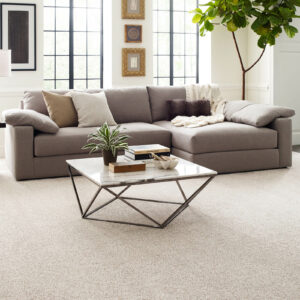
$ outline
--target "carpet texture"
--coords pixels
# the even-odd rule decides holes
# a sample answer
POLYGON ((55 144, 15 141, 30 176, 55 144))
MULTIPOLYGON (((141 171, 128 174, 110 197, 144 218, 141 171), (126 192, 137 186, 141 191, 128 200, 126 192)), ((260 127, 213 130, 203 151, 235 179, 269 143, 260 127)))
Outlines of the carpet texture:
MULTIPOLYGON (((0 299, 182 299, 300 299, 300 153, 293 156, 294 168, 217 176, 210 184, 174 222, 164 230, 81 220, 70 180, 66 178, 15 182, 5 167, 4 161, 0 159, 0 299)), ((175 200, 180 200, 175 184, 170 183, 136 187, 128 190, 126 195, 175 200)), ((135 221, 145 220, 121 203, 116 203, 101 212, 103 216, 135 221)), ((142 207, 162 221, 174 207, 166 205, 148 204, 142 207)), ((88 200, 97 188, 82 177, 76 177, 80 195, 88 200)), ((200 180, 185 181, 183 185, 190 195, 197 187, 200 180)), ((104 195, 108 200, 110 195, 104 195)))

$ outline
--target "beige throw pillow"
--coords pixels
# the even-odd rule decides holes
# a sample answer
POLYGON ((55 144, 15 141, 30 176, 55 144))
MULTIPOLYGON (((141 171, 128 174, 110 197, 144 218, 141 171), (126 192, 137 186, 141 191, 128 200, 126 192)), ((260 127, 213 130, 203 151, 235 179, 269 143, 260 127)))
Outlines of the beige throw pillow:
POLYGON ((107 100, 104 92, 99 93, 95 94, 90 94, 78 92, 70 92, 66 95, 71 95, 73 100, 74 105, 77 111, 78 117, 78 127, 95 127, 103 125, 106 121, 108 125, 117 125, 113 117, 107 102, 107 100))
POLYGON ((78 120, 77 113, 75 108, 71 97, 69 96, 64 95, 60 95, 44 91, 42 91, 45 103, 46 103, 47 109, 50 117, 60 128, 63 127, 73 127, 78 125, 78 120))

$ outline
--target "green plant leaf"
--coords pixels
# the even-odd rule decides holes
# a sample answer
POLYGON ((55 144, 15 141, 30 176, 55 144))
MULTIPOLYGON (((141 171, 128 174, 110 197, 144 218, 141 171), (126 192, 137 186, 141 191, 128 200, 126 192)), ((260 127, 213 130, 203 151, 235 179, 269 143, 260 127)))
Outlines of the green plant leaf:
POLYGON ((214 25, 207 20, 206 22, 205 20, 204 26, 207 31, 213 31, 214 27, 214 25))

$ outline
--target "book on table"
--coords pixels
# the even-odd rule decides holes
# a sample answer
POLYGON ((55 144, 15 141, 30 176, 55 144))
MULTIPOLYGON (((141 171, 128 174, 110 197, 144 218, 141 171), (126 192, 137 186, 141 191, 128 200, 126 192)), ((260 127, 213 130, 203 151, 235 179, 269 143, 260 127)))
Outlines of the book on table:
POLYGON ((145 145, 129 146, 127 150, 125 150, 125 156, 133 160, 139 160, 152 159, 152 153, 153 153, 159 156, 163 155, 166 156, 170 156, 170 148, 157 144, 151 144, 149 145, 145 145))

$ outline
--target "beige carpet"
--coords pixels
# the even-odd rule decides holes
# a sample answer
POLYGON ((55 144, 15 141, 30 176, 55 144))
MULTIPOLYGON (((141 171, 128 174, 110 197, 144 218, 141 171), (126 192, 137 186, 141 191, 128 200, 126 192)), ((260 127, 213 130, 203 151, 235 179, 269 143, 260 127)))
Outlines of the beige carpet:
MULTIPOLYGON (((174 299, 300 299, 300 154, 294 153, 294 168, 218 176, 176 220, 163 230, 81 220, 69 178, 14 182, 5 166, 0 160, 0 299, 174 299)), ((175 185, 162 184, 155 186, 143 186, 128 191, 127 195, 141 195, 176 200, 178 195, 175 185)), ((139 221, 143 220, 124 205, 118 203, 102 212, 107 216, 139 221)), ((162 219, 171 211, 169 206, 152 205, 147 207, 150 213, 162 219)), ((77 178, 81 194, 89 198, 96 188, 82 178, 77 178)), ((191 193, 197 186, 197 180, 183 184, 191 193)))

